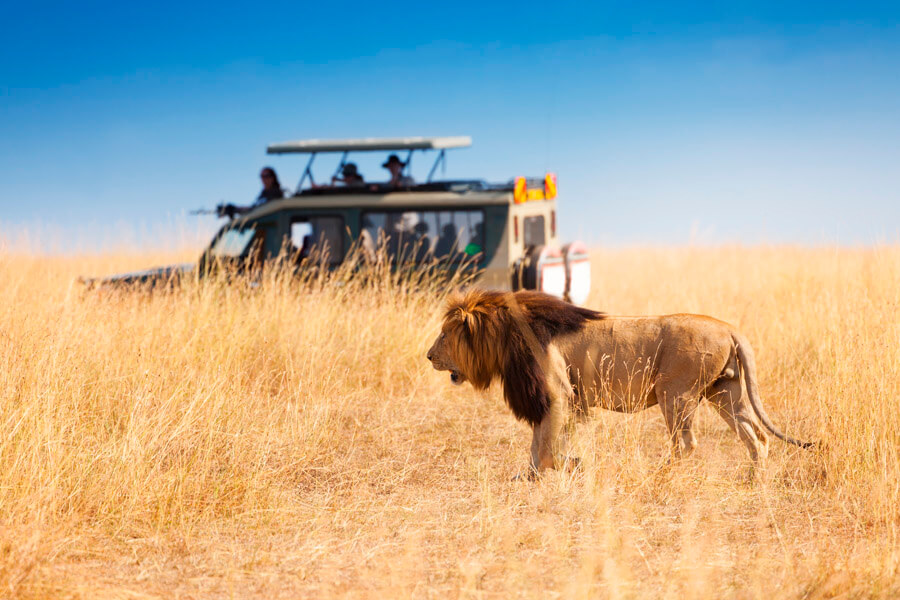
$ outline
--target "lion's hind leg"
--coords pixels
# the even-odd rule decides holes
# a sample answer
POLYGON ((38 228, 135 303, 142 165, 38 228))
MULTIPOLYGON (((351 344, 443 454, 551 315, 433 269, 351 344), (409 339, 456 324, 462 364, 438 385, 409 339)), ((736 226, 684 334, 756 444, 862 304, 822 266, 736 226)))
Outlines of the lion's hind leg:
POLYGON ((737 433, 741 440, 747 448, 754 465, 759 469, 764 468, 768 452, 768 438, 764 430, 758 423, 750 407, 740 377, 733 377, 717 381, 710 387, 706 395, 707 398, 730 428, 737 433))

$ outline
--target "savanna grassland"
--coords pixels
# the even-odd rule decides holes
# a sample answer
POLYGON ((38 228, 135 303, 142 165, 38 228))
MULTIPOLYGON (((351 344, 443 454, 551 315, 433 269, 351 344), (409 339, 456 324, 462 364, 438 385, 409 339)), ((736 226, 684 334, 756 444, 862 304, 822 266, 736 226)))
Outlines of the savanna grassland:
POLYGON ((89 294, 75 281, 77 275, 110 273, 194 256, 123 254, 61 258, 0 250, 0 598, 382 597, 387 598, 896 598, 900 593, 900 249, 890 246, 865 249, 767 247, 643 248, 595 251, 591 307, 619 314, 698 312, 711 314, 739 326, 755 347, 763 401, 774 421, 794 437, 825 440, 821 450, 807 451, 771 439, 769 469, 761 482, 750 479, 746 449, 711 409, 700 405, 697 453, 684 461, 670 463, 663 420, 657 407, 634 416, 602 412, 576 428, 572 444, 583 465, 574 473, 552 473, 535 482, 509 481, 526 463, 531 432, 512 417, 495 388, 484 394, 450 384, 446 373, 433 372, 424 355, 439 327, 442 294, 411 290, 400 281, 295 281, 269 275, 259 288, 215 283, 155 294, 89 294))

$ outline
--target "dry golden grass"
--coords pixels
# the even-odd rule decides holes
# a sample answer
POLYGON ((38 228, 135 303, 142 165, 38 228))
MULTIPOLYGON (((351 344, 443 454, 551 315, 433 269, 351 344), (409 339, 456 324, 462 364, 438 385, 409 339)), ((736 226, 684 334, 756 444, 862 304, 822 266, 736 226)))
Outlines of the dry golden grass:
POLYGON ((553 473, 532 484, 509 481, 526 463, 530 432, 510 416, 496 389, 485 395, 452 386, 423 359, 439 323, 440 295, 409 292, 395 285, 308 285, 276 280, 255 290, 213 284, 162 295, 84 295, 73 279, 185 257, 131 255, 61 258, 0 254, 0 597, 109 598, 197 597, 748 598, 898 597, 900 583, 900 248, 822 249, 724 247, 605 250, 594 252, 594 291, 588 305, 621 314, 703 312, 733 322, 755 346, 764 401, 774 421, 795 436, 827 440, 825 449, 811 453, 772 440, 768 482, 750 483, 746 450, 711 410, 701 408, 698 451, 688 460, 670 465, 658 408, 634 416, 601 412, 577 429, 573 444, 584 465, 574 474, 553 473))

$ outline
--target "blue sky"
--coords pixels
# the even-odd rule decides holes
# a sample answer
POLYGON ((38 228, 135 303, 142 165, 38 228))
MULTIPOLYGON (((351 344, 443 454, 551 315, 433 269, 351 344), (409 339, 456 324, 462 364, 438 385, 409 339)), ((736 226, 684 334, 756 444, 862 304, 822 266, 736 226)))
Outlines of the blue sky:
MULTIPOLYGON (((679 3, 340 3, 141 5, 129 3, 37 3, 5 3, 0 10, 0 228, 10 237, 23 230, 49 231, 61 248, 87 247, 120 237, 153 243, 143 231, 159 231, 191 209, 252 199, 258 193, 258 168, 271 163, 286 185, 295 185, 303 165, 298 157, 266 157, 265 144, 286 139, 410 135, 472 135, 474 147, 451 154, 446 175, 504 181, 518 174, 558 173, 562 237, 603 244, 712 242, 862 244, 900 241, 900 8, 899 4, 679 3)), ((375 156, 357 160, 368 180, 385 178, 375 156)), ((216 223, 211 217, 190 217, 207 229, 216 223)), ((416 175, 424 178, 427 159, 418 157, 416 175)))

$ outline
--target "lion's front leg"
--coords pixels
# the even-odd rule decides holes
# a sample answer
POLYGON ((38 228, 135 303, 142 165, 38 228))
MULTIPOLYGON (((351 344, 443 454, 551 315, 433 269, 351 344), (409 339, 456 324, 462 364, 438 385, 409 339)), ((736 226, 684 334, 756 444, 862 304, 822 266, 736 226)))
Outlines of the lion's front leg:
POLYGON ((555 452, 558 441, 554 438, 558 437, 558 433, 554 431, 553 422, 554 419, 549 414, 538 424, 533 426, 533 435, 531 447, 531 466, 534 471, 539 472, 548 469, 552 469, 556 467, 555 452))
POLYGON ((562 467, 569 471, 576 469, 580 463, 580 459, 565 455, 568 439, 566 423, 566 419, 546 417, 539 425, 533 426, 533 434, 531 448, 531 454, 530 473, 537 474, 548 469, 558 469, 562 467))
POLYGON ((513 477, 513 481, 532 480, 536 479, 540 472, 548 468, 554 468, 554 463, 552 453, 548 453, 543 441, 544 430, 547 428, 541 426, 549 420, 545 418, 541 423, 532 426, 533 435, 531 445, 531 457, 527 468, 525 472, 521 472, 513 477))
POLYGON ((560 463, 560 454, 565 443, 565 429, 574 395, 574 391, 568 379, 565 361, 557 349, 551 346, 542 367, 547 375, 546 383, 547 387, 549 406, 541 421, 532 426, 533 433, 531 451, 530 472, 537 474, 548 469, 556 469, 560 463))
POLYGON ((567 420, 566 399, 561 399, 555 395, 551 397, 551 406, 540 423, 533 426, 533 434, 531 448, 531 468, 538 473, 547 469, 556 469, 561 461, 561 453, 564 449, 565 441, 565 428, 567 420))

